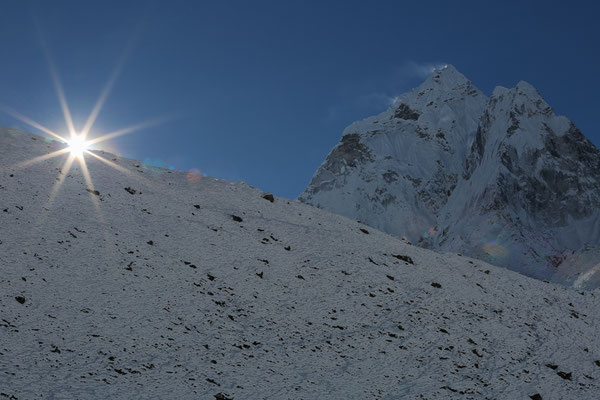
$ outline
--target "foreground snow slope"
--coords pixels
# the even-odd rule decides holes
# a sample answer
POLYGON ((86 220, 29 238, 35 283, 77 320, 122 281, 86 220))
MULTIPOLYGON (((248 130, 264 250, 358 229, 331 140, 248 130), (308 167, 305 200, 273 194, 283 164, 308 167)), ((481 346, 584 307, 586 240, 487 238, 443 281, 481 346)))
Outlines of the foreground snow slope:
POLYGON ((208 178, 190 184, 185 173, 148 168, 135 161, 114 157, 114 162, 130 172, 126 175, 88 156, 88 164, 98 195, 88 192, 78 164, 66 177, 59 173, 62 159, 53 159, 22 169, 13 167, 23 161, 58 149, 62 146, 22 132, 1 129, 0 140, 0 398, 36 399, 155 398, 311 399, 322 398, 527 399, 538 392, 545 399, 595 399, 600 392, 599 291, 581 292, 536 280, 459 255, 442 255, 418 248, 350 220, 298 202, 275 197, 274 203, 262 198, 264 193, 247 185, 208 178), (47 199, 59 180, 64 181, 53 203, 47 199))

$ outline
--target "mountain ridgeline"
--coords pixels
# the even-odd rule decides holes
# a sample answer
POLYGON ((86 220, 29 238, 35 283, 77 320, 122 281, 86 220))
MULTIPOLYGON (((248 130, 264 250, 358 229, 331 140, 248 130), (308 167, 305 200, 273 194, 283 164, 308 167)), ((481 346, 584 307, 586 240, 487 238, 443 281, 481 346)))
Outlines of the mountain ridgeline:
POLYGON ((600 256, 600 202, 600 152, 567 117, 557 115, 531 84, 520 82, 512 89, 497 87, 489 98, 452 66, 448 65, 436 71, 417 88, 398 97, 393 106, 383 113, 352 124, 344 130, 341 142, 330 152, 299 200, 360 221, 379 229, 435 250, 462 253, 541 279, 582 287, 597 287, 600 283, 600 256))

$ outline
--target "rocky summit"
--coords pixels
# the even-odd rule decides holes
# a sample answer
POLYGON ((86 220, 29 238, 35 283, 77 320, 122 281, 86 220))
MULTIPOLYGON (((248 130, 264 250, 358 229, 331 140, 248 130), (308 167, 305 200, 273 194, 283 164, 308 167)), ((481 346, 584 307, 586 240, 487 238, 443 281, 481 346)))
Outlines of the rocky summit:
POLYGON ((513 88, 496 87, 489 99, 450 64, 436 71, 419 87, 398 97, 393 106, 381 114, 352 124, 344 130, 340 143, 333 149, 298 199, 304 202, 352 218, 425 247, 445 252, 461 253, 541 279, 584 288, 597 287, 600 283, 600 258, 591 257, 590 247, 600 245, 600 152, 567 117, 556 115, 534 87, 522 81, 513 88))

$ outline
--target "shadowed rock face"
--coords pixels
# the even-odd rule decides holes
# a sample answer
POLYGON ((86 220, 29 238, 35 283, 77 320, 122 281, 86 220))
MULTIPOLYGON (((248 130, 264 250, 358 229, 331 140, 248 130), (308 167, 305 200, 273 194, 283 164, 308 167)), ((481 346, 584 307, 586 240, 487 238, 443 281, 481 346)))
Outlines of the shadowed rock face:
POLYGON ((412 110, 405 104, 400 104, 396 109, 394 113, 393 117, 396 118, 407 120, 418 120, 420 114, 412 110))
POLYGON ((342 176, 351 173, 351 169, 363 164, 373 161, 372 153, 370 149, 360 141, 361 137, 358 133, 351 133, 343 136, 340 142, 331 152, 323 166, 320 168, 319 173, 314 176, 311 182, 310 186, 314 192, 325 190, 330 190, 338 182, 334 177, 342 176))
POLYGON ((573 123, 563 124, 558 131, 550 127, 558 118, 540 97, 528 104, 515 105, 508 114, 508 123, 502 120, 502 114, 493 110, 498 102, 496 98, 489 100, 495 117, 490 117, 490 112, 486 111, 482 117, 479 129, 469 157, 466 162, 467 180, 477 168, 486 168, 495 163, 504 168, 500 168, 496 179, 495 196, 487 197, 491 202, 482 206, 485 211, 509 209, 516 212, 524 211, 530 218, 532 223, 528 228, 554 228, 567 226, 571 220, 579 220, 592 216, 600 206, 600 152, 579 130, 573 123), (486 161, 488 166, 480 166, 484 158, 492 161, 486 161), (486 142, 492 141, 491 145, 486 147, 486 142), (503 125, 509 125, 505 131, 503 125))
POLYGON ((327 169, 335 173, 340 172, 345 166, 352 168, 356 167, 357 165, 366 161, 372 161, 371 153, 368 147, 361 143, 359 134, 355 133, 356 134, 348 134, 343 136, 341 142, 332 152, 327 161, 327 169))
POLYGON ((399 97, 397 103, 384 113, 352 124, 299 199, 369 224, 377 228, 432 248, 463 253, 543 279, 553 274, 557 259, 566 251, 575 251, 588 244, 600 244, 600 151, 565 117, 557 116, 532 85, 520 81, 513 89, 497 87, 489 100, 451 66, 435 72, 418 88, 399 97), (490 251, 486 243, 501 243, 502 250, 490 251))

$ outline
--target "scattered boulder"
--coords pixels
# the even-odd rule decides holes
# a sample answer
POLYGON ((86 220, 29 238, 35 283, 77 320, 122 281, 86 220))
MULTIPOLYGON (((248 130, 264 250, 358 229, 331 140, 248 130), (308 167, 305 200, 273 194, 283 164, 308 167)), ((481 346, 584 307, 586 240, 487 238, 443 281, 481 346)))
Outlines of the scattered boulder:
POLYGON ((226 395, 222 393, 217 393, 219 394, 214 395, 215 399, 218 400, 233 400, 233 398, 229 397, 226 395))
POLYGON ((404 255, 396 255, 392 254, 392 256, 398 259, 406 262, 407 263, 415 265, 411 257, 404 255))
POLYGON ((132 195, 134 195, 138 192, 136 190, 131 188, 132 187, 127 187, 125 188, 123 189, 132 195))
POLYGON ((360 227, 360 231, 366 234, 369 234, 369 231, 367 229, 361 228, 360 227))
POLYGON ((100 192, 98 190, 86 189, 88 192, 97 196, 101 195, 100 194, 100 192))
POLYGON ((269 194, 271 193, 267 194, 266 194, 262 196, 263 198, 264 199, 265 199, 271 202, 272 203, 273 203, 275 199, 274 198, 273 194, 269 194))
POLYGON ((151 240, 146 243, 149 245, 153 245, 154 244, 152 240, 151 240))
POLYGON ((197 204, 193 206, 197 209, 200 209, 200 205, 198 204, 197 204))
POLYGON ((215 385, 220 386, 221 386, 220 384, 213 379, 211 378, 206 378, 206 381, 215 385))
POLYGON ((567 372, 560 371, 556 373, 558 374, 557 375, 563 379, 567 380, 571 380, 572 378, 572 374, 571 372, 567 373, 567 372))
POLYGON ((21 304, 24 304, 26 300, 25 297, 21 296, 17 296, 16 295, 15 300, 21 304))
POLYGON ((233 220, 233 221, 238 222, 243 222, 243 219, 240 217, 232 214, 231 216, 233 220))
POLYGON ((477 357, 481 358, 484 356, 478 352, 477 349, 472 349, 472 353, 476 355, 477 357))
POLYGON ((541 395, 539 393, 535 393, 537 394, 529 395, 530 399, 535 400, 543 400, 541 395))
POLYGON ((436 282, 432 282, 431 285, 432 287, 437 288, 441 288, 442 286, 442 285, 436 282))

